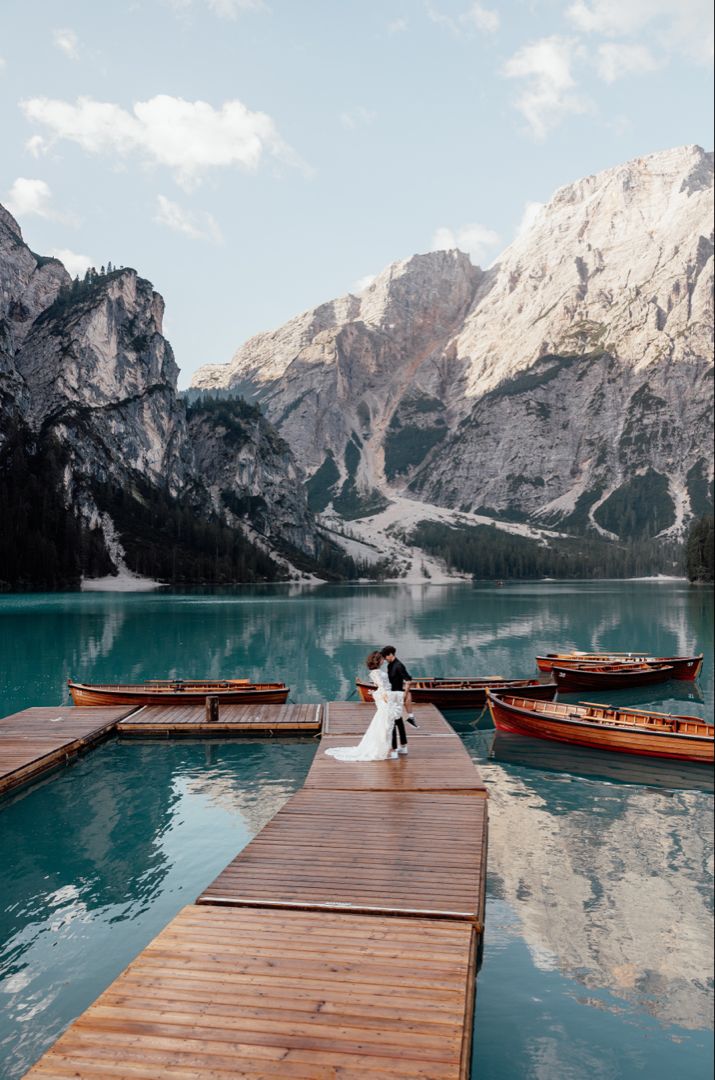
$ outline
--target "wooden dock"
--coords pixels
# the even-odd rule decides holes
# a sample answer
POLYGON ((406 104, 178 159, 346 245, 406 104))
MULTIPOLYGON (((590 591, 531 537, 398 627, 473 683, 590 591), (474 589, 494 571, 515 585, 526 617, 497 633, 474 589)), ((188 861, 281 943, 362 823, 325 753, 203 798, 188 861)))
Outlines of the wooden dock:
POLYGON ((46 707, 30 708, 0 719, 0 794, 10 791, 69 761, 73 757, 110 735, 118 722, 131 711, 130 705, 110 708, 46 707))
POLYGON ((437 793, 351 791, 337 799, 334 791, 303 790, 296 795, 198 898, 200 903, 353 911, 397 915, 419 915, 472 921, 480 933, 484 888, 487 803, 483 798, 437 793))
POLYGON ((431 920, 358 916, 333 913, 189 906, 185 907, 26 1075, 37 1080, 120 1078, 124 1080, 299 1080, 452 1080, 470 1075, 463 1028, 470 1023, 475 962, 474 936, 468 923, 436 926, 431 920))
POLYGON ((208 720, 204 706, 178 705, 146 706, 139 708, 117 726, 117 733, 122 736, 132 735, 170 737, 193 736, 193 737, 246 735, 259 737, 298 734, 313 734, 321 731, 323 706, 314 704, 303 705, 291 704, 226 704, 220 706, 217 720, 208 720))
POLYGON ((486 880, 487 802, 484 783, 458 736, 432 705, 415 709, 419 730, 409 729, 409 754, 394 761, 347 764, 325 756, 326 746, 355 744, 372 717, 372 710, 356 702, 327 705, 324 734, 304 786, 191 906, 184 909, 26 1075, 33 1078, 209 1080, 294 1078, 321 1080, 469 1080, 476 972, 482 942, 486 880))

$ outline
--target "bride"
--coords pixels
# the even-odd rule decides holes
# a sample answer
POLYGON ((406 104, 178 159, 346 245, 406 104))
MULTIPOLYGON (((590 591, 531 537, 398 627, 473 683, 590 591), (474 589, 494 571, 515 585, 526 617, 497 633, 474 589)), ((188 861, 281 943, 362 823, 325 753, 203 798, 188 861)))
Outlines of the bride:
POLYGON ((376 651, 371 653, 367 658, 366 663, 375 686, 373 697, 376 704, 376 713, 358 746, 333 748, 325 751, 326 754, 342 761, 372 761, 398 757, 397 752, 392 750, 392 736, 395 719, 401 714, 403 702, 403 693, 391 690, 387 674, 382 668, 384 658, 381 653, 376 651))

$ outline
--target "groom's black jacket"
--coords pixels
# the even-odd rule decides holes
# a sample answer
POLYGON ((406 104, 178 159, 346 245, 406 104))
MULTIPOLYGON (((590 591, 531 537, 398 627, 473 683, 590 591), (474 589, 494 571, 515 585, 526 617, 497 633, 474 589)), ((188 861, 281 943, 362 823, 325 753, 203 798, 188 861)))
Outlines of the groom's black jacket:
POLYGON ((410 681, 412 677, 399 659, 395 658, 394 660, 388 663, 387 671, 390 684, 392 691, 403 691, 405 681, 410 681))

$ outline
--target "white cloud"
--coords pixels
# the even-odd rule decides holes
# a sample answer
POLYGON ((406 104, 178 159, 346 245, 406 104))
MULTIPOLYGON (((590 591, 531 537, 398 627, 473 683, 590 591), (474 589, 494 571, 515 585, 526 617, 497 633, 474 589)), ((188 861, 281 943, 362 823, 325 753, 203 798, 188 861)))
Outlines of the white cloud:
POLYGON ((567 115, 586 112, 589 106, 588 102, 574 93, 575 82, 571 69, 574 58, 583 54, 581 48, 576 40, 556 35, 534 41, 522 47, 505 64, 503 72, 506 77, 526 80, 526 85, 516 101, 516 107, 524 116, 532 133, 536 138, 541 139, 567 115))
POLYGON ((657 70, 659 65, 649 49, 645 45, 609 42, 598 47, 597 54, 597 69, 600 76, 606 83, 612 83, 620 78, 635 74, 645 74, 657 70))
POLYGON ((466 25, 471 26, 482 32, 493 33, 497 31, 500 24, 500 20, 498 12, 484 7, 478 3, 473 3, 468 10, 463 13, 460 17, 460 21, 466 25))
MULTIPOLYGON (((269 10, 264 0, 198 0, 199 4, 203 2, 209 10, 221 18, 228 19, 236 19, 242 14, 265 11, 269 10)), ((168 5, 179 13, 184 13, 193 7, 194 0, 164 0, 168 5)))
POLYGON ((79 59, 79 41, 76 33, 72 29, 64 28, 53 31, 53 39, 54 45, 70 59, 75 60, 79 59))
POLYGON ((474 2, 465 10, 454 18, 427 2, 426 12, 429 19, 433 22, 444 27, 456 35, 462 34, 467 30, 477 30, 481 32, 494 33, 500 25, 500 19, 497 11, 483 7, 480 3, 474 2))
POLYGON ((341 112, 339 117, 341 125, 350 130, 371 125, 374 121, 377 113, 362 106, 358 106, 348 110, 341 112))
POLYGON ((485 261, 489 253, 500 241, 499 235, 494 231, 477 223, 465 225, 455 230, 446 226, 439 227, 435 232, 432 239, 431 251, 457 249, 467 253, 473 262, 478 264, 485 261))
POLYGON ((38 158, 44 153, 47 148, 46 140, 41 135, 35 135, 28 139, 25 145, 28 151, 33 157, 38 158))
POLYGON ((60 248, 54 248, 49 251, 49 255, 60 260, 64 265, 68 272, 73 277, 78 276, 82 277, 88 268, 95 265, 95 261, 86 255, 74 252, 68 249, 60 248))
POLYGON ((522 217, 516 231, 516 239, 520 238, 531 230, 545 204, 533 201, 529 201, 525 205, 522 217))
POLYGON ((396 18, 387 23, 387 29, 390 34, 394 34, 401 33, 407 30, 408 26, 408 20, 404 18, 396 18))
POLYGON ((293 151, 282 140, 271 117, 261 112, 253 112, 237 100, 225 102, 218 110, 202 101, 191 102, 167 95, 158 95, 150 100, 135 103, 131 112, 116 104, 81 97, 74 103, 44 98, 33 98, 21 102, 21 108, 28 120, 49 129, 50 138, 40 144, 35 136, 31 141, 35 154, 61 138, 76 143, 89 153, 112 155, 123 159, 137 153, 149 162, 172 168, 178 182, 186 188, 194 187, 208 169, 237 165, 248 172, 257 169, 264 157, 268 155, 305 169, 293 151))
POLYGON ((679 52, 700 63, 711 62, 713 55, 713 9, 711 0, 577 0, 566 9, 566 16, 574 26, 584 33, 593 33, 613 38, 641 35, 646 31, 652 33, 655 41, 667 52, 679 52))
POLYGON ((358 279, 354 284, 351 291, 358 295, 364 292, 374 281, 377 275, 373 274, 368 274, 358 279))
POLYGON ((206 0, 208 7, 222 18, 233 19, 244 13, 267 10, 267 5, 261 0, 206 0))
POLYGON ((157 210, 154 219, 157 223, 161 224, 194 240, 207 240, 217 244, 223 243, 223 236, 216 220, 210 213, 203 211, 195 213, 187 210, 163 195, 159 195, 157 201, 157 210))
POLYGON ((50 220, 69 222, 68 218, 56 210, 52 204, 52 193, 50 187, 44 180, 20 177, 15 180, 6 197, 5 204, 8 210, 17 218, 25 218, 31 216, 35 216, 50 220))

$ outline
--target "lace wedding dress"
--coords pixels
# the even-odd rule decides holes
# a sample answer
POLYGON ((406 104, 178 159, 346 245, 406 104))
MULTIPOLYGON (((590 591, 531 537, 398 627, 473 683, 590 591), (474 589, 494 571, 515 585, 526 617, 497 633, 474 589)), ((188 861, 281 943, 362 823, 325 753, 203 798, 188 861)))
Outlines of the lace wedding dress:
POLYGON ((349 762, 383 760, 389 757, 392 749, 391 742, 395 720, 401 715, 404 697, 404 693, 391 690, 387 673, 380 668, 370 673, 376 688, 372 693, 376 706, 376 712, 366 732, 359 744, 353 747, 339 747, 326 750, 326 754, 340 760, 349 762))

